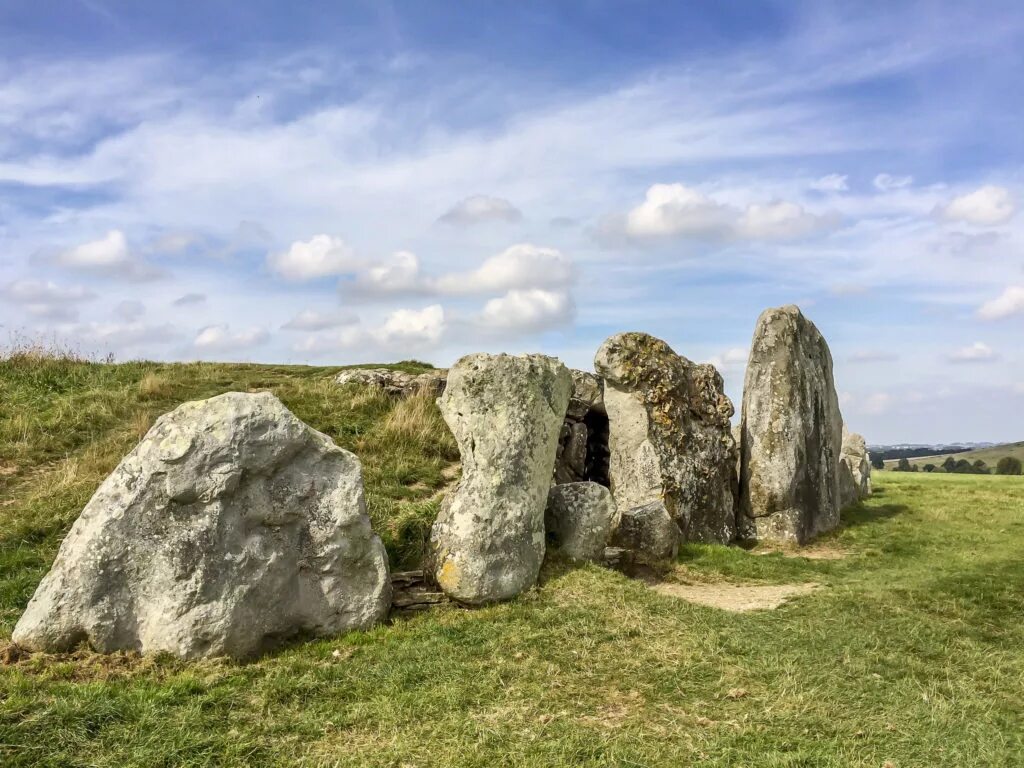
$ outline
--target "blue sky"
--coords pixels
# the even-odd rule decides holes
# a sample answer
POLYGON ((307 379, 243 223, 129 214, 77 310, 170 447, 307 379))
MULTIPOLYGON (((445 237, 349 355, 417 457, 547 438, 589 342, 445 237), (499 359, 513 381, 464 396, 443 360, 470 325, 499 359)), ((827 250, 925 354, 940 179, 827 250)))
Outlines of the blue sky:
POLYGON ((8 2, 0 9, 0 333, 60 337, 88 351, 131 358, 343 363, 421 358, 443 366, 469 351, 543 351, 587 369, 602 339, 620 330, 643 330, 664 338, 683 356, 717 363, 738 408, 749 336, 762 308, 798 303, 831 343, 844 417, 871 442, 1022 439, 1024 396, 1024 7, 1017 3, 497 3, 336 3, 209 2, 172 6, 99 0, 8 2))

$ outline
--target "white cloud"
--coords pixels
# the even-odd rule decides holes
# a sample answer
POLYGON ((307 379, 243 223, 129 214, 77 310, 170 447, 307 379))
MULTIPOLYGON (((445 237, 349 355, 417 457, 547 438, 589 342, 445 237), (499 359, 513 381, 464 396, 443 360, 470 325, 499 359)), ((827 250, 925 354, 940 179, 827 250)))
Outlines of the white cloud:
POLYGON ((510 201, 500 198, 481 195, 476 195, 464 199, 455 205, 439 218, 438 221, 459 226, 465 226, 480 223, 497 221, 504 222, 515 222, 522 219, 522 214, 510 201))
POLYGON ((384 294, 391 293, 416 293, 429 291, 429 284, 420 274, 419 258, 413 253, 408 251, 399 251, 381 263, 368 269, 358 276, 356 287, 364 292, 384 294))
POLYGON ((294 241, 287 251, 269 254, 267 258, 267 265, 273 272, 290 281, 300 282, 328 276, 339 275, 355 271, 360 265, 356 259, 353 250, 341 239, 322 234, 312 237, 309 241, 294 241))
POLYGON ((187 293, 175 299, 172 303, 175 306, 191 306, 205 303, 207 298, 205 294, 201 293, 187 293))
POLYGON ((204 327, 194 339, 193 344, 196 348, 207 350, 224 350, 237 351, 239 347, 245 348, 266 343, 271 336, 264 328, 254 327, 232 332, 229 325, 225 324, 204 327))
POLYGON ((997 225, 1008 221, 1015 213, 1015 205, 1008 188, 992 185, 986 185, 970 193, 956 197, 941 209, 942 216, 948 220, 959 221, 981 226, 997 225))
POLYGON ((777 240, 796 239, 804 237, 829 226, 831 222, 830 218, 815 215, 808 212, 801 206, 793 202, 780 201, 761 205, 756 204, 749 206, 740 219, 737 228, 738 234, 745 238, 755 240, 777 240))
POLYGON ((949 358, 952 362, 963 363, 986 362, 994 361, 998 356, 988 345, 979 341, 977 341, 970 345, 959 349, 950 354, 949 358))
POLYGON ((1014 285, 1008 287, 997 297, 981 305, 977 312, 978 316, 983 319, 990 320, 1000 319, 1024 312, 1024 286, 1014 285))
POLYGON ((880 173, 874 177, 873 184, 876 189, 883 192, 909 187, 913 182, 913 176, 894 176, 887 173, 880 173))
POLYGON ((677 184, 654 184, 647 190, 644 201, 626 214, 625 223, 625 232, 629 237, 642 238, 684 236, 714 237, 726 234, 732 225, 734 213, 729 207, 718 203, 695 189, 677 184))
POLYGON ((747 348, 735 347, 726 350, 720 354, 713 356, 706 361, 714 366, 719 372, 726 371, 733 372, 745 367, 748 360, 748 352, 747 348))
POLYGON ((447 294, 467 294, 505 291, 519 289, 564 287, 572 281, 574 274, 571 259, 556 249, 536 246, 526 243, 511 246, 501 253, 489 258, 477 269, 469 272, 444 275, 436 281, 436 287, 439 292, 447 294))
POLYGON ((297 331, 319 331, 351 325, 358 323, 358 317, 352 313, 342 312, 318 312, 314 310, 303 310, 283 325, 281 329, 297 331))
POLYGON ((404 344, 418 342, 433 344, 439 342, 446 327, 444 309, 439 305, 432 305, 420 310, 401 309, 392 313, 380 328, 370 334, 387 344, 404 344))
POLYGON ((844 175, 833 173, 822 177, 813 182, 809 185, 811 189, 826 192, 838 192, 849 190, 848 179, 848 175, 844 175))
POLYGON ((130 250, 127 239, 123 232, 115 229, 109 231, 102 237, 56 253, 52 259, 55 263, 66 268, 138 281, 154 279, 163 276, 164 272, 154 266, 137 258, 130 250))
POLYGON ((487 327, 502 331, 526 333, 540 331, 570 322, 574 314, 574 305, 568 294, 563 291, 550 291, 539 289, 511 290, 503 297, 491 299, 485 305, 481 314, 481 320, 487 327))
POLYGON ((115 315, 121 319, 131 322, 137 320, 144 315, 146 310, 145 305, 138 301, 130 300, 126 300, 118 303, 114 310, 115 315))

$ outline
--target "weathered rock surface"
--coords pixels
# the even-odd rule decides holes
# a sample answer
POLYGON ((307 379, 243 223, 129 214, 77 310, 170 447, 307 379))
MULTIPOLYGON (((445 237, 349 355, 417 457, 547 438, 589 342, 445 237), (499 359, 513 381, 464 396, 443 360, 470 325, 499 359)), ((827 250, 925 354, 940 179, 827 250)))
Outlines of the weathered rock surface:
POLYGON ((606 485, 608 472, 607 419, 603 402, 603 386, 601 380, 593 374, 571 368, 573 389, 566 415, 560 434, 554 472, 554 482, 560 484, 592 480, 606 485))
POLYGON ((838 525, 840 504, 838 472, 842 439, 842 419, 833 380, 832 360, 828 345, 816 327, 793 305, 762 312, 756 327, 746 373, 742 414, 742 465, 740 485, 741 512, 758 539, 801 543, 838 525))
POLYGON ((840 459, 839 476, 841 503, 843 508, 867 497, 871 494, 871 468, 870 459, 865 440, 860 434, 848 432, 844 426, 840 459))
POLYGON ((618 523, 612 537, 613 546, 623 548, 641 556, 641 559, 660 560, 675 560, 682 537, 682 532, 663 502, 659 500, 620 512, 618 523))
POLYGON ((448 383, 438 403, 443 416, 454 435, 461 451, 462 477, 456 490, 446 498, 431 532, 430 564, 437 583, 452 599, 471 605, 511 599, 535 583, 545 552, 544 514, 558 442, 572 387, 569 370, 556 359, 540 355, 517 356, 476 354, 463 357, 449 372, 448 383))
POLYGON ((105 480, 73 526, 13 634, 14 642, 33 650, 64 651, 84 641, 98 651, 167 652, 185 658, 216 656, 249 657, 297 633, 325 636, 372 625, 386 617, 392 599, 387 556, 380 539, 372 532, 365 508, 360 465, 356 457, 297 419, 271 394, 228 393, 203 401, 186 403, 160 418, 140 443, 105 480))
POLYGON ((338 373, 334 381, 339 384, 354 383, 379 388, 387 394, 396 397, 405 397, 420 391, 425 391, 432 396, 439 396, 444 388, 448 370, 442 369, 430 370, 420 374, 414 374, 383 368, 351 369, 338 373))
POLYGON ((545 522, 549 543, 572 559, 598 561, 602 559, 616 520, 616 510, 614 501, 608 488, 593 482, 576 482, 552 486, 548 493, 545 522))
POLYGON ((622 512, 660 500, 687 540, 725 543, 734 538, 736 522, 733 487, 735 468, 734 444, 729 421, 735 409, 724 393, 722 378, 712 365, 694 363, 674 352, 665 342, 643 333, 622 333, 607 339, 596 354, 595 369, 604 380, 604 402, 609 422, 610 482, 618 509, 622 512))

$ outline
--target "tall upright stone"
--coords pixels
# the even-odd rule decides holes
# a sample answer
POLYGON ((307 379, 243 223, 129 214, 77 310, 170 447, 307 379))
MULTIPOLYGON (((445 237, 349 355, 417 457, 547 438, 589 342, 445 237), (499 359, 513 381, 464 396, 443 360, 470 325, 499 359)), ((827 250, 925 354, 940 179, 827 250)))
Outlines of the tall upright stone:
POLYGON ((367 627, 387 617, 392 595, 387 555, 366 514, 360 464, 355 456, 300 421, 271 393, 227 393, 207 400, 187 403, 161 417, 97 490, 63 541, 55 561, 14 630, 13 640, 31 650, 65 651, 83 642, 99 651, 134 650, 146 653, 164 652, 185 658, 216 656, 249 658, 296 634, 326 636, 367 627))
POLYGON ((724 392, 722 377, 712 365, 696 364, 674 352, 665 342, 647 334, 631 332, 614 335, 604 342, 595 356, 595 370, 605 379, 604 402, 609 424, 610 484, 619 511, 628 517, 628 510, 661 501, 671 518, 679 526, 684 540, 725 543, 735 537, 736 523, 733 488, 735 469, 734 443, 729 422, 735 409, 724 392))
POLYGON ((871 471, 870 456, 868 452, 865 439, 859 433, 850 433, 844 425, 839 471, 840 483, 841 504, 844 508, 848 505, 864 499, 871 494, 871 471))
POLYGON ((834 384, 832 359, 827 343, 813 323, 794 305, 765 310, 758 319, 746 372, 742 410, 741 476, 740 481, 741 513, 745 519, 740 527, 752 529, 759 540, 801 543, 838 525, 841 502, 838 471, 842 441, 842 419, 834 384))
POLYGON ((476 354, 463 357, 449 371, 447 385, 438 402, 442 415, 452 431, 461 451, 462 475, 458 488, 446 498, 431 532, 430 565, 437 583, 453 600, 472 605, 510 599, 535 584, 545 553, 545 509, 560 433, 573 385, 568 369, 556 359, 540 355, 519 356, 476 354))

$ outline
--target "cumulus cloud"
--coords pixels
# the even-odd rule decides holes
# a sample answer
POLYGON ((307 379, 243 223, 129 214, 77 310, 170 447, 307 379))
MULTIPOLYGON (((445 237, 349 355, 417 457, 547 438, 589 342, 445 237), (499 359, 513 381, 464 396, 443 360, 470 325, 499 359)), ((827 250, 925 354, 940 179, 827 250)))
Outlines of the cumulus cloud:
POLYGON ((205 303, 207 298, 205 294, 201 293, 187 293, 175 299, 172 303, 175 306, 191 306, 205 303))
POLYGON ((884 192, 909 187, 913 182, 913 176, 896 176, 886 173, 879 173, 874 177, 873 182, 874 187, 880 191, 884 192))
POLYGON ((826 192, 838 192, 849 190, 848 179, 848 175, 844 175, 833 173, 822 177, 813 182, 809 185, 811 189, 826 192))
POLYGON ((355 314, 343 312, 318 312, 314 310, 303 310, 283 325, 281 329, 296 331, 319 331, 352 325, 358 322, 358 318, 355 314))
POLYGON ((536 246, 528 243, 512 245, 501 253, 489 258, 478 268, 469 272, 449 274, 438 279, 436 285, 438 292, 449 294, 470 294, 505 291, 519 289, 565 287, 574 277, 571 259, 556 249, 536 246))
POLYGON ((960 221, 979 226, 986 226, 1002 224, 1010 219, 1015 211, 1015 204, 1007 188, 993 185, 985 185, 970 193, 956 197, 946 205, 940 208, 941 215, 947 220, 960 221))
POLYGON ((263 328, 253 327, 237 331, 232 331, 229 325, 225 324, 207 326, 199 331, 193 342, 194 347, 205 350, 218 351, 234 350, 266 343, 270 337, 269 333, 263 328))
POLYGON ((440 222, 458 226, 466 226, 489 222, 516 222, 522 220, 522 213, 509 201, 501 198, 479 195, 474 195, 466 198, 457 203, 437 220, 440 222))
POLYGON ((719 354, 713 356, 706 361, 712 365, 721 372, 725 371, 732 372, 736 371, 745 367, 748 360, 748 352, 747 348, 735 347, 730 348, 719 354))
POLYGON ((980 341, 977 341, 972 344, 954 351, 948 356, 952 362, 963 363, 990 362, 996 360, 998 356, 988 345, 980 341))
POLYGON ((977 313, 980 318, 988 320, 1000 319, 1024 312, 1024 286, 1015 285, 1008 287, 997 297, 981 305, 977 313))
POLYGON ((145 305, 138 301, 132 300, 126 300, 118 303, 114 310, 114 314, 119 318, 130 322, 137 320, 144 315, 146 310, 145 305))
POLYGON ((53 257, 53 261, 60 266, 70 269, 138 281, 155 279, 163 276, 164 272, 153 265, 139 259, 130 249, 125 234, 119 230, 110 230, 103 237, 57 252, 53 257))
POLYGON ((289 281, 299 282, 353 272, 360 266, 352 249, 341 239, 322 234, 312 237, 309 241, 294 241, 287 251, 268 254, 267 265, 271 271, 289 281))
POLYGON ((446 327, 443 306, 434 304, 421 310, 401 309, 394 312, 388 317, 382 326, 370 334, 387 344, 405 344, 415 342, 435 344, 441 339, 446 327))
POLYGON ((357 277, 356 284, 357 289, 374 294, 398 294, 425 293, 430 291, 429 281, 421 276, 419 259, 414 253, 407 251, 399 251, 381 263, 367 269, 357 277))
POLYGON ((566 292, 537 289, 511 290, 502 297, 489 300, 485 305, 481 314, 481 321, 489 328, 505 332, 514 332, 521 333, 541 331, 571 322, 575 310, 572 300, 566 292))
POLYGON ((95 299, 95 294, 85 288, 78 286, 64 288, 50 281, 43 281, 31 279, 12 281, 0 288, 0 296, 8 301, 22 305, 27 313, 36 319, 56 321, 74 321, 78 316, 77 304, 95 299))
POLYGON ((798 203, 782 200, 750 205, 743 210, 717 201, 698 190, 677 183, 652 185, 646 192, 644 201, 630 210, 622 217, 610 217, 600 226, 599 236, 613 240, 620 236, 636 241, 677 238, 694 238, 712 240, 781 240, 798 239, 834 226, 835 216, 821 216, 808 211, 798 203))

